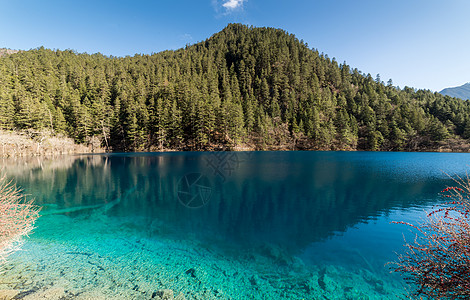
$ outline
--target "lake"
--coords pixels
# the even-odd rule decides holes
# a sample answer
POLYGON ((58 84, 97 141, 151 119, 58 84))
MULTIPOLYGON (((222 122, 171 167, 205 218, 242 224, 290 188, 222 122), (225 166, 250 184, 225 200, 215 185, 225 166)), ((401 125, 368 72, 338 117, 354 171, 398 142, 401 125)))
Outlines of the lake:
POLYGON ((21 251, 10 256, 8 262, 0 268, 0 290, 18 290, 18 299, 37 299, 41 297, 56 299, 150 299, 172 294, 178 299, 399 299, 407 295, 410 289, 398 274, 390 273, 388 262, 396 260, 396 252, 403 252, 403 237, 414 237, 405 226, 390 223, 396 221, 420 222, 433 205, 443 202, 438 193, 453 182, 446 174, 465 176, 470 160, 470 154, 440 153, 321 152, 300 152, 212 152, 144 153, 68 156, 47 160, 34 158, 2 161, 8 176, 33 197, 42 210, 34 232, 26 239, 21 251))

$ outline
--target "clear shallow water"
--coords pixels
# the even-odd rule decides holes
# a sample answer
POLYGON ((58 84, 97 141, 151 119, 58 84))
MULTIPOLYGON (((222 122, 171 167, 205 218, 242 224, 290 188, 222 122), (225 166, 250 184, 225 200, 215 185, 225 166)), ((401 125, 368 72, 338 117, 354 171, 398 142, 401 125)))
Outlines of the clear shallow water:
POLYGON ((465 175, 470 159, 469 154, 426 153, 313 152, 226 152, 222 153, 170 153, 97 155, 68 157, 47 161, 2 161, 8 173, 42 208, 42 215, 34 232, 26 242, 22 251, 11 256, 0 277, 0 289, 15 289, 19 298, 36 299, 43 296, 53 298, 151 299, 160 296, 163 289, 171 289, 176 297, 194 299, 401 299, 409 288, 397 274, 390 274, 387 262, 395 260, 395 253, 402 250, 403 234, 408 235, 408 229, 389 223, 395 220, 419 221, 430 207, 440 201, 438 192, 453 182, 443 173, 465 175))

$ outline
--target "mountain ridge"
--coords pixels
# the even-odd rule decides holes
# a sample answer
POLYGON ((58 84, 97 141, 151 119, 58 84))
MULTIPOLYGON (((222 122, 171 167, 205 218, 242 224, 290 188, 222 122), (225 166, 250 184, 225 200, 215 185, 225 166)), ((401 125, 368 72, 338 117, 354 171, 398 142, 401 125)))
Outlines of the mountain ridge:
POLYGON ((438 93, 452 97, 459 98, 465 100, 470 100, 470 82, 468 82, 460 86, 455 87, 445 88, 438 93))

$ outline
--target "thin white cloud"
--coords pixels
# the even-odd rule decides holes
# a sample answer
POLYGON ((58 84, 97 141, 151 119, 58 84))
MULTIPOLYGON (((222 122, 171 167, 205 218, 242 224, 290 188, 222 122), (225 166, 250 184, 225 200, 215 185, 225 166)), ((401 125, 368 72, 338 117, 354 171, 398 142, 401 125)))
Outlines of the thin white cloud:
POLYGON ((228 10, 233 10, 242 7, 245 0, 227 0, 221 5, 228 10))
POLYGON ((183 34, 178 37, 182 40, 187 41, 192 41, 193 38, 191 34, 187 33, 183 34))

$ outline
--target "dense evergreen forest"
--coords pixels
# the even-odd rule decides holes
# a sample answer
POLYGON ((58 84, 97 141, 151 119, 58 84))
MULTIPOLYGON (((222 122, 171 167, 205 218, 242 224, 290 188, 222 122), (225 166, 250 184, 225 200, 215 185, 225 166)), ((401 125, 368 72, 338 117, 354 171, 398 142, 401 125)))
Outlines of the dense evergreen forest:
POLYGON ((42 48, 0 56, 0 129, 49 131, 55 134, 71 137, 78 143, 100 142, 102 146, 114 151, 138 151, 167 149, 184 150, 261 149, 431 150, 452 141, 466 144, 465 139, 470 138, 470 106, 469 102, 424 90, 394 87, 391 80, 386 84, 381 81, 378 75, 374 78, 309 48, 307 44, 282 30, 270 28, 255 28, 237 24, 231 24, 205 41, 178 50, 131 57, 109 57, 99 54, 81 54, 71 50, 55 51, 42 48))

